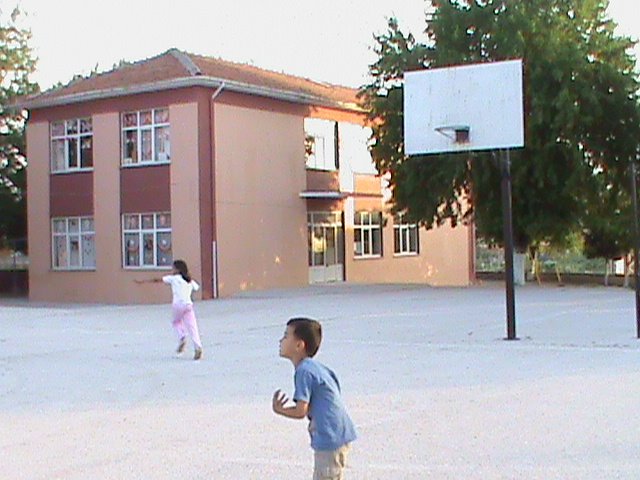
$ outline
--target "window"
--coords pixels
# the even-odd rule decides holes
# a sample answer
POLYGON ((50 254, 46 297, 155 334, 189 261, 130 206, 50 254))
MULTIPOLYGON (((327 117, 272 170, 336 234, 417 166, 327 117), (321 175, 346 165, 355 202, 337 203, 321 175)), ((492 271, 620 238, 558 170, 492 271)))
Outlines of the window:
POLYGON ((325 143, 325 137, 320 135, 308 135, 306 138, 308 155, 307 162, 307 167, 315 169, 332 169, 335 167, 326 164, 327 157, 325 143))
POLYGON ((394 254, 401 255, 416 255, 419 253, 418 240, 418 228, 417 224, 410 224, 405 222, 403 214, 399 214, 394 217, 394 254))
POLYGON ((122 113, 122 165, 136 165, 170 161, 170 141, 169 112, 168 108, 122 113))
POLYGON ((377 175, 378 173, 368 147, 372 132, 371 128, 345 122, 339 122, 339 134, 340 152, 342 156, 349 165, 349 169, 356 173, 361 173, 377 175))
POLYGON ((93 166, 93 141, 92 122, 91 118, 84 118, 55 122, 51 122, 51 172, 56 173, 91 169, 93 166))
POLYGON ((52 218, 52 268, 55 270, 72 270, 95 269, 96 263, 95 240, 94 221, 92 217, 70 217, 66 218, 52 218))
POLYGON ((382 212, 356 212, 354 219, 354 245, 355 257, 361 258, 372 257, 378 257, 382 256, 382 212))
POLYGON ((168 267, 172 265, 171 217, 169 213, 149 213, 145 214, 123 214, 123 262, 125 268, 143 268, 168 267))
POLYGON ((336 170, 338 166, 337 149, 337 123, 333 121, 322 120, 320 119, 306 118, 304 122, 305 140, 306 167, 311 169, 328 170, 336 170))

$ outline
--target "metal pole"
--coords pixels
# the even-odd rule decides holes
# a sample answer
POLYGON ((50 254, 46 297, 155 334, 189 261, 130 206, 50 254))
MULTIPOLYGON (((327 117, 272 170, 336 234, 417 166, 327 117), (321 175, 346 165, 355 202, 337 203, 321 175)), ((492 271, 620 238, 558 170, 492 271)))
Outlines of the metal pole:
POLYGON ((500 152, 502 172, 502 180, 503 224, 505 267, 506 300, 507 318, 507 340, 516 340, 515 307, 514 279, 513 262, 513 243, 512 204, 511 184, 510 161, 510 154, 508 149, 500 152))
POLYGON ((638 217, 637 183, 636 166, 636 160, 634 159, 631 163, 631 170, 632 194, 634 222, 634 282, 636 306, 636 320, 637 338, 640 338, 640 283, 639 260, 638 256, 640 249, 640 227, 638 217))

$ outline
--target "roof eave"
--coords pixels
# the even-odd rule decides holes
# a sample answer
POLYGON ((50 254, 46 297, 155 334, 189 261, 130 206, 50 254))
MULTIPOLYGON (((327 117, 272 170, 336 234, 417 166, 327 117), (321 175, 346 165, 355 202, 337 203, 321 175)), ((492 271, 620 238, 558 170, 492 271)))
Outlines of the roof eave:
POLYGON ((129 87, 120 87, 59 96, 51 98, 35 98, 16 104, 16 108, 33 109, 46 108, 111 98, 180 88, 195 87, 199 86, 215 88, 223 86, 225 90, 254 95, 296 103, 343 109, 352 111, 365 112, 358 104, 332 100, 327 98, 294 91, 269 88, 225 79, 198 75, 199 76, 186 77, 142 84, 129 87))

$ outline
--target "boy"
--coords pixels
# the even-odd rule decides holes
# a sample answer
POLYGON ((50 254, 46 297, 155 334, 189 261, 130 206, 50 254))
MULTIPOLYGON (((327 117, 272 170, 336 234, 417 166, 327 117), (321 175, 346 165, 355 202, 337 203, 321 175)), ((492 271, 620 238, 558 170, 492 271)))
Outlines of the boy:
POLYGON ((295 389, 293 399, 295 406, 285 406, 289 399, 279 389, 274 393, 272 403, 274 412, 289 418, 302 419, 306 416, 310 419, 309 430, 314 456, 314 473, 313 480, 342 480, 346 459, 350 444, 356 437, 355 428, 341 400, 340 385, 334 372, 313 359, 319 348, 322 336, 321 326, 319 322, 306 318, 293 318, 288 321, 284 335, 280 342, 280 356, 291 360, 295 369, 294 379, 295 389))

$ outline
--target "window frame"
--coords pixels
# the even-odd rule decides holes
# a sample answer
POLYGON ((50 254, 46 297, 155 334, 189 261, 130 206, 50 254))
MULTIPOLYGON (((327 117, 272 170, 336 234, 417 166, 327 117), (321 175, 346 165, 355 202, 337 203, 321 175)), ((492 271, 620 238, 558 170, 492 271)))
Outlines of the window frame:
POLYGON ((417 223, 409 223, 404 221, 404 214, 397 214, 394 218, 394 256, 398 257, 407 256, 416 256, 420 254, 419 237, 419 229, 417 223), (415 251, 411 250, 411 241, 410 236, 412 231, 415 232, 415 251), (400 244, 398 244, 398 240, 400 240, 400 244))
POLYGON ((383 244, 383 215, 381 211, 366 211, 356 211, 354 215, 354 259, 369 259, 382 258, 384 249, 383 244), (362 253, 357 252, 356 231, 360 231, 361 243, 363 244, 362 253), (374 234, 377 229, 379 232, 379 253, 375 253, 374 234), (369 248, 370 253, 366 253, 365 242, 369 248))
POLYGON ((121 231, 122 257, 121 264, 123 269, 128 270, 169 270, 172 268, 173 256, 173 241, 171 217, 171 212, 147 212, 143 213, 123 213, 121 216, 121 231), (170 237, 170 243, 171 255, 169 263, 165 265, 158 265, 158 234, 169 233, 170 237), (127 265, 127 235, 138 234, 138 248, 139 252, 137 265, 127 265), (144 235, 153 234, 153 265, 149 264, 144 264, 144 235), (132 217, 137 215, 137 228, 127 228, 126 217, 132 217), (153 216, 153 228, 143 228, 143 216, 153 216), (169 227, 158 227, 158 218, 162 215, 168 216, 169 222, 169 227))
POLYGON ((306 162, 306 168, 313 170, 329 171, 333 171, 337 170, 335 166, 335 160, 333 165, 328 165, 328 158, 326 149, 327 147, 326 135, 317 134, 306 135, 311 145, 311 149, 306 162), (321 146, 321 153, 319 150, 319 146, 321 146))
POLYGON ((68 217, 52 217, 50 222, 51 230, 51 269, 54 271, 96 271, 96 264, 90 265, 84 265, 85 261, 84 254, 84 236, 92 236, 93 240, 94 256, 94 263, 97 259, 95 237, 95 221, 93 216, 70 216, 68 217), (66 251, 66 266, 55 266, 55 260, 57 258, 56 251, 56 238, 64 238, 66 251), (79 246, 79 265, 71 265, 71 245, 72 237, 77 237, 79 246), (65 232, 57 232, 55 226, 58 221, 65 221, 65 232), (70 232, 69 223, 74 220, 78 221, 78 232, 70 232), (83 225, 85 220, 91 220, 92 229, 84 229, 83 225))
POLYGON ((305 133, 305 168, 312 170, 335 172, 339 170, 339 152, 338 123, 334 121, 308 117, 310 118, 305 118, 304 135, 305 133))
POLYGON ((94 167, 93 148, 93 133, 92 116, 81 117, 50 122, 49 126, 50 166, 50 174, 64 174, 69 173, 93 171, 94 167), (60 169, 54 169, 54 142, 64 142, 64 166, 60 169), (91 139, 91 166, 85 167, 82 166, 82 139, 91 139), (78 166, 70 167, 70 149, 69 145, 71 140, 76 140, 76 155, 78 166), (54 135, 55 125, 62 124, 64 133, 60 135, 54 135), (76 124, 76 133, 68 133, 69 127, 72 123, 76 124), (87 122, 91 131, 82 131, 82 122, 87 122))
POLYGON ((120 114, 120 133, 120 149, 121 153, 120 166, 123 168, 133 168, 142 166, 171 164, 170 110, 168 106, 164 107, 127 111, 120 114), (168 142, 169 150, 167 159, 163 160, 156 160, 157 145, 156 144, 156 131, 162 128, 166 128, 169 132, 168 142), (129 157, 125 157, 126 151, 126 145, 125 141, 127 132, 136 132, 136 148, 137 160, 126 162, 129 157), (142 160, 143 138, 142 132, 151 131, 151 160, 142 160), (136 124, 133 126, 125 126, 125 116, 136 114, 136 124), (164 110, 167 112, 167 122, 156 122, 156 113, 164 110), (151 123, 142 125, 141 120, 141 115, 148 112, 151 114, 151 123))

